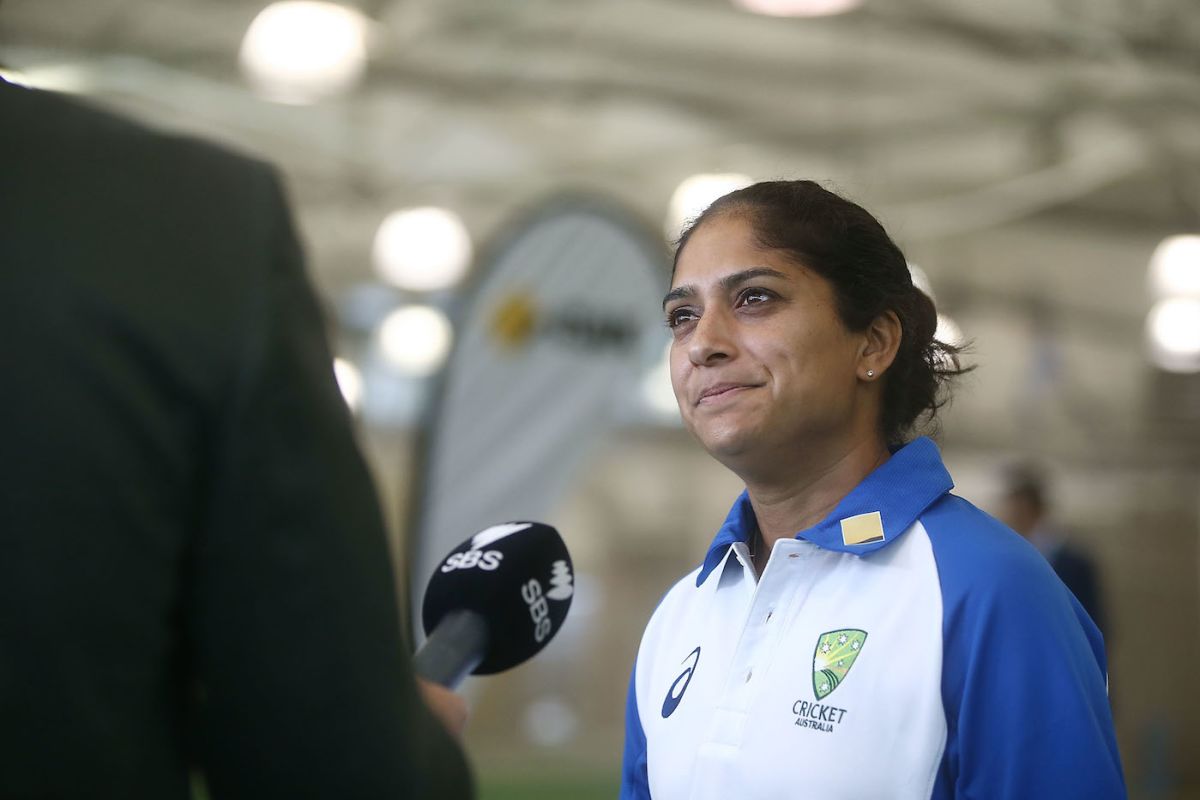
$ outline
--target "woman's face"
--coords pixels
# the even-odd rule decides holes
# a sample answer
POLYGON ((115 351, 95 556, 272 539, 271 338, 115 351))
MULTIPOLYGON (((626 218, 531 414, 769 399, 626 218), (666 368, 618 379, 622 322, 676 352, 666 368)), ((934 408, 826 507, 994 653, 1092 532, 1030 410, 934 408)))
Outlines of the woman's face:
POLYGON ((671 352, 671 381, 685 425, 709 453, 732 468, 762 466, 774 453, 795 455, 807 446, 851 434, 866 412, 858 387, 857 368, 866 336, 848 331, 838 317, 832 284, 777 251, 761 249, 754 240, 751 224, 738 215, 721 215, 706 222, 693 232, 679 257, 664 309, 673 337, 671 352))

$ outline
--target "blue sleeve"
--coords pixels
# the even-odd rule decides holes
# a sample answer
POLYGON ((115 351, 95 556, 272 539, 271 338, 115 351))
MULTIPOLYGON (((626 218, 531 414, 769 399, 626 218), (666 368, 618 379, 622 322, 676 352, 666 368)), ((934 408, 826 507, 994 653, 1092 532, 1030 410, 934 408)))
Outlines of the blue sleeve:
POLYGON ((985 800, 1039 798, 1126 798, 1126 793, 1107 695, 1106 666, 1102 639, 1094 624, 1039 554, 1010 530, 957 497, 947 496, 921 518, 932 542, 943 596, 943 642, 942 693, 947 725, 947 743, 933 794, 934 800, 985 800))
POLYGON ((651 796, 648 784, 647 757, 647 743, 637 706, 636 679, 637 670, 635 665, 630 680, 627 697, 626 718, 626 730, 619 800, 649 800, 651 796))

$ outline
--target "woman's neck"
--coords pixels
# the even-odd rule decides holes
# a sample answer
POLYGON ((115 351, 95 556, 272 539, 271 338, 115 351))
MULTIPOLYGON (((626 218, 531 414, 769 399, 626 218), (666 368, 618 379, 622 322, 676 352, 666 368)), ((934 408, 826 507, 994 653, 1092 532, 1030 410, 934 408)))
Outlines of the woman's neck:
POLYGON ((802 468, 796 468, 774 480, 746 480, 747 492, 756 517, 761 541, 754 544, 755 561, 760 573, 776 540, 794 537, 796 533, 821 521, 872 471, 888 460, 890 454, 884 442, 875 435, 825 450, 806 450, 802 468))

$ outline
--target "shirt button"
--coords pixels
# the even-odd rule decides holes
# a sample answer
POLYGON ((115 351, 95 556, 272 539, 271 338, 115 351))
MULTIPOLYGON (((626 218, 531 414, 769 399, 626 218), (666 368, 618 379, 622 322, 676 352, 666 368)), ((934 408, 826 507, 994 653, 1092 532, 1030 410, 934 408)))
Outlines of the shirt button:
POLYGON ((766 614, 765 622, 769 622, 771 619, 773 615, 773 611, 768 611, 767 616, 766 614))
POLYGON ((747 672, 745 680, 747 683, 751 680, 752 674, 752 669, 747 672))
POLYGON ((800 556, 799 555, 798 553, 792 553, 788 555, 789 559, 796 559, 800 556))

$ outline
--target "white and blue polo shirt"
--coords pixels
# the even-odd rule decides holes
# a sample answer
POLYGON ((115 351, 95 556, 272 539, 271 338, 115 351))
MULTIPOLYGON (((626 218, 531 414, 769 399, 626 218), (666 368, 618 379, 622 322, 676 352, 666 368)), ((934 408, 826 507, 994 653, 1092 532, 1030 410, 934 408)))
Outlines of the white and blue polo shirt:
POLYGON ((760 579, 752 569, 746 542, 757 526, 747 494, 739 496, 700 567, 669 590, 645 630, 630 685, 621 797, 625 800, 745 800, 765 798, 984 798, 1101 800, 1126 797, 1107 696, 1104 645, 1094 624, 1035 549, 1003 525, 949 491, 954 486, 932 441, 922 437, 900 449, 856 487, 823 522, 775 545, 760 579))

